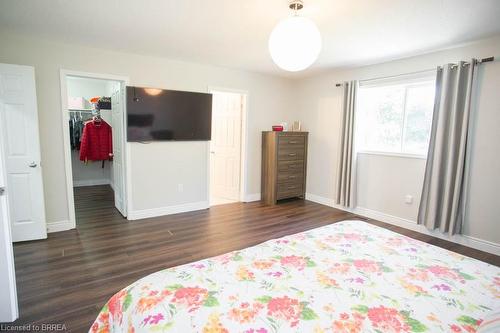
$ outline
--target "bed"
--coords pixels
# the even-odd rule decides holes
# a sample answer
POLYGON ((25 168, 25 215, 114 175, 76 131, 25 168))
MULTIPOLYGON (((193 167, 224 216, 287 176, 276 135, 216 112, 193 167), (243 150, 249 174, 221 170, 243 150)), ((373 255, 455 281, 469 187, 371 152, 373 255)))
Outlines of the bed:
POLYGON ((271 240, 253 247, 157 272, 141 279, 115 294, 103 308, 89 332, 241 332, 250 333, 307 332, 474 332, 488 314, 500 309, 500 268, 445 250, 361 221, 344 221, 279 239, 271 240))

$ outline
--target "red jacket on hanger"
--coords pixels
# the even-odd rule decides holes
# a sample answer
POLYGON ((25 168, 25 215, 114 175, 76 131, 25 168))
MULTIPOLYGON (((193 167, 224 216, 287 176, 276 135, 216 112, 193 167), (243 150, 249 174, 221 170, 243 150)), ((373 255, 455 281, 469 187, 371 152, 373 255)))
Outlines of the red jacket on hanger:
POLYGON ((81 140, 80 153, 80 161, 99 161, 108 160, 113 156, 112 139, 112 127, 102 119, 100 121, 94 120, 87 122, 84 127, 81 140))

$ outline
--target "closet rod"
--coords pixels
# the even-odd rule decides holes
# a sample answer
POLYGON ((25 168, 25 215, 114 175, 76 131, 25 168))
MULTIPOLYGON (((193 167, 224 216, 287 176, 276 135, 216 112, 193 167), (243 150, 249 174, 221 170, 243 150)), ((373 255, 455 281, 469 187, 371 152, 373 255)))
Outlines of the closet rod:
POLYGON ((68 109, 69 112, 75 112, 86 113, 90 113, 94 112, 93 110, 83 109, 68 109))
MULTIPOLYGON (((359 80, 362 81, 368 81, 382 79, 395 77, 407 75, 416 74, 431 71, 436 70, 436 68, 432 68, 434 69, 429 69, 415 72, 409 73, 400 74, 386 77, 381 77, 363 80, 359 80)), ((477 64, 480 64, 494 61, 495 57, 491 56, 493 57, 489 57, 481 59, 477 61, 477 64)), ((337 87, 341 87, 343 83, 336 83, 335 86, 337 87)), ((437 69, 442 69, 442 66, 438 66, 437 69)), ((457 66, 457 64, 452 64, 452 66, 457 66)), ((469 64, 471 63, 465 62, 465 64, 469 64)))

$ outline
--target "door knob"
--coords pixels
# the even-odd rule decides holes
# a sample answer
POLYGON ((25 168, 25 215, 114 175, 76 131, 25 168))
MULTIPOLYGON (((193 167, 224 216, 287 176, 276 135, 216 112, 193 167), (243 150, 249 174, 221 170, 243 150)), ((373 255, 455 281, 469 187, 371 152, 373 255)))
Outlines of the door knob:
POLYGON ((33 162, 29 164, 29 167, 32 168, 36 168, 37 166, 38 165, 34 162, 33 162))
POLYGON ((0 187, 0 196, 4 194, 5 190, 5 188, 4 187, 0 187))

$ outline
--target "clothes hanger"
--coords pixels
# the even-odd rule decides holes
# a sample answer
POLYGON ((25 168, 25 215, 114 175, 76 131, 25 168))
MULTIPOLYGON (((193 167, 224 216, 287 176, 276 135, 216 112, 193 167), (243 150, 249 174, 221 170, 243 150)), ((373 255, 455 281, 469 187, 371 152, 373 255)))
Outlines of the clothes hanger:
POLYGON ((94 124, 99 125, 101 124, 102 120, 99 110, 96 110, 96 114, 94 115, 93 120, 94 124))
POLYGON ((95 123, 100 123, 102 120, 100 113, 100 109, 98 107, 96 102, 94 105, 94 108, 95 114, 92 119, 95 123))

